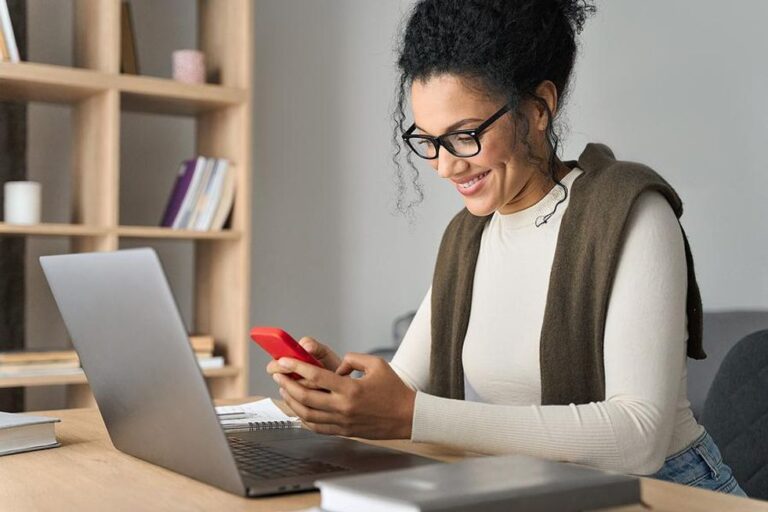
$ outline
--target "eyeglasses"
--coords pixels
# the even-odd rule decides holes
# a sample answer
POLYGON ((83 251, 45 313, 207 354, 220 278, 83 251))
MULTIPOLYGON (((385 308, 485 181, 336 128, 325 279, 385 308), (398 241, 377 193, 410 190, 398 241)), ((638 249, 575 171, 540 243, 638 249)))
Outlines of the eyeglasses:
POLYGON ((480 135, 498 119, 510 110, 511 106, 507 104, 495 113, 475 129, 453 131, 436 137, 422 134, 412 134, 416 128, 415 123, 401 136, 411 150, 423 159, 431 160, 437 158, 441 146, 455 156, 463 158, 475 156, 481 151, 480 135))

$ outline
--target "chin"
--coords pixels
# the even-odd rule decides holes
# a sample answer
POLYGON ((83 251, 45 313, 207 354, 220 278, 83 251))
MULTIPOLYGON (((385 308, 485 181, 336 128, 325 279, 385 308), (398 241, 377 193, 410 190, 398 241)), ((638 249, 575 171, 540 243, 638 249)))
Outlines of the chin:
POLYGON ((465 206, 470 213, 475 216, 480 217, 484 217, 489 215, 493 213, 496 209, 495 207, 484 202, 470 200, 465 202, 465 206))

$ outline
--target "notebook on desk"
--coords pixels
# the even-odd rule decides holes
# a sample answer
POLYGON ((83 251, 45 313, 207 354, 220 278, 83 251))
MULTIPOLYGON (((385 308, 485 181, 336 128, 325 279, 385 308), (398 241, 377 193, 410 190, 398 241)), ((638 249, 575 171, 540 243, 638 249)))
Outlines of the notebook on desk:
POLYGON ((638 478, 576 465, 556 462, 521 455, 470 458, 453 464, 437 465, 320 481, 322 511, 330 512, 468 512, 478 510, 485 512, 574 512, 607 508, 640 503, 640 483, 638 478))
POLYGON ((415 466, 435 462, 425 458, 337 437, 319 435, 302 428, 274 429, 252 429, 240 432, 226 432, 221 426, 183 323, 156 253, 151 249, 133 249, 113 252, 75 254, 41 257, 40 261, 113 443, 121 451, 236 494, 254 496, 314 489, 314 480, 327 476, 415 466))
POLYGON ((54 424, 60 420, 55 418, 12 413, 0 412, 0 455, 7 455, 29 451, 51 448, 59 446, 55 434, 55 428, 54 424))

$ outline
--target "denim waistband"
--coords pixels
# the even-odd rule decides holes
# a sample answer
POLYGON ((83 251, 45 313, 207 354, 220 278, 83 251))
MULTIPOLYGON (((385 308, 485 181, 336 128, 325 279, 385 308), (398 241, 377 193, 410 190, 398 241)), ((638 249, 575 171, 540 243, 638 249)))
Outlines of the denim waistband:
MULTIPOLYGON (((705 430, 702 434, 683 450, 666 458, 664 464, 659 473, 664 474, 669 477, 675 474, 682 476, 681 474, 686 473, 694 480, 703 477, 708 471, 713 479, 717 479, 722 468, 723 459, 720 451, 709 433, 705 430), (704 461, 705 467, 700 464, 704 461)), ((669 479, 676 480, 676 478, 670 478, 669 479)))

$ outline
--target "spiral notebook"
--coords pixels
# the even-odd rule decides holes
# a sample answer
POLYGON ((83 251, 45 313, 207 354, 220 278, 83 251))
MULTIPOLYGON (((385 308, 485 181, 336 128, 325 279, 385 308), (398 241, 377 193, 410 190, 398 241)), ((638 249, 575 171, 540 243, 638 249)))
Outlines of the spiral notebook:
POLYGON ((262 400, 231 406, 217 406, 216 411, 220 422, 225 432, 242 432, 246 431, 280 429, 301 428, 301 422, 299 418, 286 415, 271 399, 267 398, 262 400))

